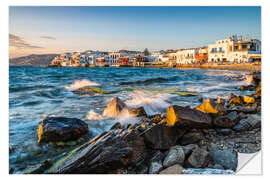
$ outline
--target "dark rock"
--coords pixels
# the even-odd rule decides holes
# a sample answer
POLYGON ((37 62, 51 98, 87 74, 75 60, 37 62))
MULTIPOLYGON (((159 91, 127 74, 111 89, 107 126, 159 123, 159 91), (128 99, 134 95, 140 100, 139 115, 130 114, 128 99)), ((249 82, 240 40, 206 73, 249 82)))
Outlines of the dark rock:
POLYGON ((195 168, 203 168, 207 167, 207 166, 211 160, 211 157, 209 152, 205 150, 200 148, 196 148, 192 153, 187 160, 188 167, 189 166, 195 168))
POLYGON ((45 172, 43 171, 45 171, 52 166, 52 163, 50 159, 43 161, 42 163, 25 171, 25 174, 40 174, 45 172))
POLYGON ((139 136, 139 132, 135 130, 130 131, 122 129, 116 129, 105 132, 97 136, 90 141, 77 148, 71 152, 65 157, 57 162, 48 172, 49 173, 76 174, 93 173, 97 174, 102 173, 111 173, 118 169, 125 167, 131 166, 135 166, 139 162, 144 159, 146 155, 145 150, 145 145, 142 137, 139 136))
POLYGON ((244 119, 240 120, 240 121, 237 125, 233 127, 234 130, 238 132, 242 132, 247 130, 251 127, 249 123, 244 119))
POLYGON ((247 119, 244 120, 251 126, 251 129, 258 128, 262 127, 261 126, 261 116, 260 116, 256 114, 253 114, 249 115, 247 119))
POLYGON ((250 91, 254 90, 255 87, 252 85, 246 85, 248 86, 241 85, 240 87, 240 91, 246 91, 246 90, 250 91))
POLYGON ((38 126, 38 143, 47 142, 53 142, 66 141, 75 140, 77 139, 88 132, 88 124, 83 121, 79 119, 75 118, 55 117, 47 117, 47 118, 41 121, 38 126))
POLYGON ((221 114, 226 114, 226 109, 224 107, 222 103, 218 103, 217 105, 213 99, 207 98, 209 99, 205 100, 202 104, 195 108, 198 110, 202 112, 208 113, 221 114))
POLYGON ((198 142, 202 139, 203 135, 201 132, 191 132, 184 134, 180 141, 180 144, 183 145, 193 144, 198 142))
POLYGON ((180 164, 181 166, 184 162, 185 158, 185 154, 182 147, 178 145, 176 146, 171 147, 168 154, 165 158, 163 162, 163 166, 166 167, 167 167, 171 166, 175 164, 180 164))
POLYGON ((213 167, 213 169, 219 169, 223 170, 225 168, 223 166, 219 164, 215 164, 213 167))
POLYGON ((181 165, 177 164, 174 165, 169 167, 159 172, 161 173, 158 174, 182 174, 182 172, 184 169, 181 165))
POLYGON ((203 98, 201 96, 198 100, 199 102, 203 102, 203 98))
POLYGON ((140 108, 132 108, 128 109, 129 112, 131 116, 138 117, 142 116, 146 116, 147 115, 143 107, 138 107, 140 108))
POLYGON ((162 163, 161 161, 154 161, 156 162, 151 162, 149 169, 149 174, 158 174, 162 169, 163 168, 162 163))
POLYGON ((110 130, 117 129, 121 129, 121 123, 117 122, 110 128, 110 130))
POLYGON ((157 151, 157 153, 156 151, 150 161, 152 162, 157 161, 164 161, 162 160, 166 157, 165 156, 161 151, 157 151))
POLYGON ((211 151, 210 153, 214 163, 216 164, 220 164, 221 165, 226 169, 236 170, 238 162, 237 158, 234 154, 227 150, 218 150, 216 151, 211 151))
POLYGON ((218 97, 217 102, 219 104, 225 105, 223 104, 225 104, 225 100, 222 98, 218 97))
POLYGON ((9 170, 9 174, 13 174, 15 170, 14 168, 10 168, 9 170))
POLYGON ((200 147, 196 144, 188 144, 190 145, 182 146, 185 156, 186 159, 189 157, 193 150, 194 150, 196 149, 200 147))
POLYGON ((239 119, 237 115, 237 112, 233 111, 234 112, 231 112, 225 116, 219 116, 214 119, 213 120, 213 124, 215 127, 224 128, 232 128, 236 123, 237 125, 237 123, 239 119))
POLYGON ((159 114, 155 115, 154 115, 152 119, 152 122, 157 123, 161 122, 162 120, 162 116, 159 114))
POLYGON ((143 135, 146 145, 153 149, 164 150, 168 149, 176 143, 183 135, 186 131, 185 129, 175 127, 171 127, 158 124, 149 129, 145 132, 144 131, 143 135))
POLYGON ((167 116, 166 121, 168 125, 173 126, 173 125, 185 127, 200 128, 207 128, 211 127, 211 118, 209 115, 198 110, 179 106, 175 105, 170 107, 167 109, 167 116))
POLYGON ((127 106, 126 105, 120 98, 116 97, 114 98, 113 98, 107 106, 103 113, 105 116, 110 117, 116 117, 120 114, 122 110, 127 109, 127 106))
POLYGON ((223 135, 230 135, 232 132, 232 130, 228 128, 222 128, 224 129, 219 129, 218 132, 223 135))
POLYGON ((236 97, 230 99, 227 105, 229 107, 241 105, 243 104, 242 98, 240 96, 236 96, 236 97))

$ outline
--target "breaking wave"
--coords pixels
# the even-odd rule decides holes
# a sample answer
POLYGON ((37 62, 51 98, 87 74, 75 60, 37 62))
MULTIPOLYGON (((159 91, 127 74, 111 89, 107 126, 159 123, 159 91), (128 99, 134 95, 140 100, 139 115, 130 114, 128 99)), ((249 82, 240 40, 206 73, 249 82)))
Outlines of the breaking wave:
POLYGON ((170 104, 168 101, 173 95, 165 93, 161 94, 154 94, 150 92, 144 91, 135 91, 130 94, 131 98, 131 99, 126 101, 125 103, 130 107, 138 107, 143 106, 148 116, 149 115, 153 115, 161 113, 165 111, 170 105, 170 104))
POLYGON ((69 90, 76 90, 83 87, 90 86, 100 86, 100 84, 95 82, 90 81, 86 79, 81 79, 83 80, 76 80, 71 84, 68 86, 65 87, 69 90))
POLYGON ((105 118, 103 116, 99 114, 92 110, 90 110, 86 116, 85 119, 90 120, 102 120, 105 118))

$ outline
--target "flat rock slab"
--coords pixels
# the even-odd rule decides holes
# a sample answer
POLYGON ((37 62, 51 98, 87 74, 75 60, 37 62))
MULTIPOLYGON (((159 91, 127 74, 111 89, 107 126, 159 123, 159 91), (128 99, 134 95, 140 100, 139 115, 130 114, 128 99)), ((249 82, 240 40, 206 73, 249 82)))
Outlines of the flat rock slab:
POLYGON ((132 130, 116 129, 105 132, 97 136, 90 141, 86 143, 78 148, 70 152, 67 156, 55 163, 51 169, 46 173, 59 174, 107 174, 116 173, 118 169, 124 168, 128 166, 133 166, 140 161, 144 159, 145 155, 145 145, 143 139, 139 136, 139 132, 136 130, 132 130))
POLYGON ((217 151, 211 151, 210 153, 212 158, 214 162, 214 163, 222 165, 225 169, 227 169, 236 170, 238 162, 236 155, 235 155, 229 151, 227 150, 219 150, 217 151))
POLYGON ((168 149, 172 146, 175 145, 178 140, 183 136, 186 131, 185 129, 175 127, 171 127, 159 124, 160 125, 156 125, 151 128, 147 130, 143 133, 144 139, 147 145, 148 146, 153 149, 163 150, 167 150, 168 149))
POLYGON ((211 117, 207 114, 195 109, 192 109, 188 107, 184 107, 175 105, 170 107, 167 110, 167 116, 166 120, 167 124, 172 126, 175 125, 184 127, 199 128, 207 128, 211 127, 211 117))
POLYGON ((77 139, 88 132, 88 124, 81 120, 76 118, 56 117, 47 117, 47 118, 41 121, 38 126, 38 141, 39 143, 46 142, 51 142, 66 141, 75 140, 77 139))

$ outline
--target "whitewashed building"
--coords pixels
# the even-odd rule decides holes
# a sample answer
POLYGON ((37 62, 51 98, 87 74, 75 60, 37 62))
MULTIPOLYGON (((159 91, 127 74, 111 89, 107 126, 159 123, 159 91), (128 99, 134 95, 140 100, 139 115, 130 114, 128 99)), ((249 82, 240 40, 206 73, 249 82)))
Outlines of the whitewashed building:
POLYGON ((196 48, 192 48, 188 49, 178 50, 176 53, 176 63, 179 64, 191 64, 196 62, 196 54, 198 53, 198 49, 196 48))
POLYGON ((242 39, 242 36, 237 37, 237 35, 234 35, 230 37, 223 40, 217 40, 215 44, 209 44, 208 47, 208 61, 211 62, 226 62, 226 61, 238 63, 249 62, 253 61, 255 59, 260 58, 261 50, 261 41, 254 39, 242 39))

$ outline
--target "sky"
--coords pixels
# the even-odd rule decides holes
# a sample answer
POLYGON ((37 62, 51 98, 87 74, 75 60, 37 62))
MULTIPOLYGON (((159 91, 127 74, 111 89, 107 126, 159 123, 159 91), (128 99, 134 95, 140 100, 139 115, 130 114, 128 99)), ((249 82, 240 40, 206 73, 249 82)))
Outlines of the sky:
POLYGON ((151 51, 159 50, 188 48, 204 46, 213 43, 219 39, 224 39, 234 34, 242 35, 246 37, 261 39, 261 8, 254 6, 240 6, 228 7, 222 6, 218 7, 212 6, 208 7, 204 6, 199 7, 177 6, 166 7, 162 6, 125 6, 110 6, 106 7, 98 6, 71 6, 67 7, 53 6, 34 6, 30 7, 16 6, 9 7, 9 49, 10 57, 17 57, 32 54, 56 53, 91 50, 117 51, 121 49, 136 50, 143 51, 146 47, 151 51))

